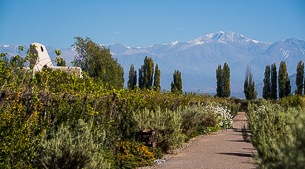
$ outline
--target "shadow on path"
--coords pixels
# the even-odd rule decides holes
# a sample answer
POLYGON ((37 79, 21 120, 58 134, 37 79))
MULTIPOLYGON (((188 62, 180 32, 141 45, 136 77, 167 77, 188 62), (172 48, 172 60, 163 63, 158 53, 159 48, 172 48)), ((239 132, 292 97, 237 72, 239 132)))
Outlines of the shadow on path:
POLYGON ((241 157, 253 157, 253 154, 245 153, 219 153, 217 154, 224 155, 236 156, 241 157))

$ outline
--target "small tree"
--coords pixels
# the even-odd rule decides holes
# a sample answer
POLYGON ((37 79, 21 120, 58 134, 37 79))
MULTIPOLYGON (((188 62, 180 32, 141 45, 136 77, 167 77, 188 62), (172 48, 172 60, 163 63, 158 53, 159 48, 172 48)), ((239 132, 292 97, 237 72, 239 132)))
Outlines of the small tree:
POLYGON ((144 60, 144 87, 147 89, 151 89, 153 84, 153 80, 154 68, 154 63, 152 58, 146 56, 144 60))
POLYGON ((139 75, 138 84, 140 89, 144 89, 144 65, 142 65, 140 69, 139 67, 139 75))
POLYGON ((218 97, 222 97, 223 95, 223 86, 222 79, 223 81, 222 76, 222 69, 221 65, 218 65, 218 68, 216 70, 216 77, 217 83, 216 94, 218 97))
POLYGON ((265 69, 264 77, 265 75, 263 82, 264 83, 262 97, 265 99, 270 99, 271 97, 271 83, 270 74, 271 72, 270 65, 267 65, 265 69))
POLYGON ((75 37, 76 41, 73 46, 78 54, 75 56, 73 64, 75 66, 81 67, 84 72, 87 72, 88 75, 96 80, 99 80, 111 88, 120 89, 124 87, 124 74, 123 67, 119 64, 117 60, 113 58, 111 54, 110 49, 104 47, 94 42, 89 38, 75 37))
POLYGON ((61 51, 57 49, 56 48, 55 53, 57 57, 56 59, 57 65, 58 66, 66 66, 66 62, 65 61, 61 56, 61 51))
POLYGON ((171 84, 171 92, 176 93, 182 94, 182 83, 181 72, 179 70, 175 70, 174 74, 173 75, 173 80, 171 84))
POLYGON ((230 69, 228 64, 226 63, 224 63, 223 70, 223 97, 229 97, 231 93, 230 86, 230 69))
POLYGON ((271 65, 271 98, 275 100, 277 100, 277 70, 276 65, 275 63, 271 65))
POLYGON ((127 83, 128 87, 128 89, 134 89, 136 87, 137 79, 137 73, 134 69, 134 65, 132 64, 130 67, 129 75, 129 79, 127 83))
POLYGON ((300 61, 298 62, 300 63, 298 63, 296 71, 297 71, 296 76, 296 86, 297 88, 295 92, 296 94, 303 95, 304 83, 303 84, 304 80, 304 64, 302 60, 300 61))
POLYGON ((227 63, 224 63, 223 69, 222 69, 220 64, 216 70, 217 88, 216 90, 217 94, 215 94, 219 97, 229 97, 231 93, 230 88, 230 69, 227 63))
POLYGON ((160 80, 161 72, 159 69, 158 64, 156 64, 154 78, 154 90, 159 91, 161 90, 160 80))
POLYGON ((246 71, 245 75, 244 88, 244 93, 247 100, 251 100, 256 99, 257 93, 255 90, 255 84, 253 78, 252 71, 251 73, 251 69, 248 65, 246 71))
POLYGON ((282 98, 289 95, 291 92, 290 80, 288 74, 286 66, 286 62, 285 61, 281 61, 279 69, 278 77, 279 93, 279 98, 282 98))
POLYGON ((146 56, 144 60, 144 63, 139 70, 139 88, 144 89, 152 89, 153 85, 154 71, 154 63, 152 58, 147 56, 146 56))

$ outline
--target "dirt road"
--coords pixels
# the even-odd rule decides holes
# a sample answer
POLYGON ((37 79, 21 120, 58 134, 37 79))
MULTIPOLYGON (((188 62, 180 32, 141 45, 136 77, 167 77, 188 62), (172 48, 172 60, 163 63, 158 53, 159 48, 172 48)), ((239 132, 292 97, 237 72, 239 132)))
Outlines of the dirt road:
POLYGON ((250 169, 255 168, 254 160, 252 159, 252 155, 254 150, 251 144, 246 142, 243 140, 241 132, 235 132, 231 129, 226 131, 219 131, 210 135, 201 136, 194 141, 191 145, 187 147, 178 154, 172 157, 164 163, 156 165, 154 168, 159 169, 250 169))

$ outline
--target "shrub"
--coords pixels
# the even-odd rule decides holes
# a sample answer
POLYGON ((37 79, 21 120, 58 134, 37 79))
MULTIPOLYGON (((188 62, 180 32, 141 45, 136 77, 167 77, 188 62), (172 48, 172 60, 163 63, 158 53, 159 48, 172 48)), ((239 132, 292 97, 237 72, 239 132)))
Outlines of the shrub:
POLYGON ((218 122, 216 121, 217 119, 217 115, 213 112, 209 112, 205 110, 202 106, 198 105, 195 106, 187 107, 181 111, 182 117, 182 125, 183 133, 186 134, 188 140, 189 139, 199 135, 208 133, 208 127, 210 127, 212 128, 216 126, 218 122))
POLYGON ((151 111, 147 109, 145 109, 139 112, 133 112, 133 116, 135 125, 135 131, 138 132, 147 129, 153 129, 157 131, 157 146, 161 148, 165 153, 169 150, 177 148, 184 142, 184 135, 182 134, 181 125, 182 119, 181 115, 178 110, 176 111, 167 110, 163 111, 159 108, 155 111, 151 111))
POLYGON ((116 166, 120 168, 133 168, 146 166, 150 165, 154 163, 154 155, 153 153, 149 151, 148 147, 140 143, 133 141, 121 141, 123 142, 119 142, 116 148, 116 154, 117 162, 116 166))
POLYGON ((279 104, 285 107, 305 107, 305 98, 303 96, 299 95, 294 95, 296 96, 289 96, 285 97, 278 101, 279 104))
POLYGON ((65 168, 77 169, 80 168, 110 168, 110 163, 104 159, 104 154, 101 144, 104 138, 105 133, 92 133, 92 123, 85 124, 83 120, 79 120, 79 124, 73 129, 67 126, 62 125, 58 128, 57 132, 53 132, 50 136, 46 135, 42 140, 40 146, 40 153, 38 161, 41 165, 41 167, 52 169, 65 168))
POLYGON ((285 108, 275 104, 265 103, 265 105, 258 107, 251 105, 249 108, 249 123, 252 130, 253 136, 251 141, 253 145, 256 149, 258 153, 259 168, 305 168, 305 151, 304 147, 305 143, 304 130, 305 118, 304 109, 289 108, 285 108))

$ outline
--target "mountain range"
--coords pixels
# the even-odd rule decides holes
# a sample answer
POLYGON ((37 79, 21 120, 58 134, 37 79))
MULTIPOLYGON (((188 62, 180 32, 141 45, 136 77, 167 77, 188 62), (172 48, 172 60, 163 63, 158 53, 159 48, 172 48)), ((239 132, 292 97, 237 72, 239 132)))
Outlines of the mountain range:
MULTIPOLYGON (((251 68, 257 88, 258 94, 261 95, 262 82, 264 77, 265 66, 275 63, 279 68, 279 64, 282 60, 286 62, 289 75, 295 74, 297 65, 300 60, 305 60, 305 41, 292 38, 283 40, 276 42, 264 42, 251 39, 239 33, 219 31, 220 32, 213 33, 185 42, 174 41, 167 44, 157 44, 147 47, 128 47, 118 43, 113 44, 108 46, 114 58, 118 59, 119 63, 123 66, 125 74, 125 81, 127 81, 130 65, 133 63, 136 69, 140 68, 143 63, 145 56, 152 57, 155 64, 158 64, 161 71, 161 85, 162 89, 169 90, 172 79, 172 75, 175 70, 179 70, 182 72, 183 90, 188 92, 211 93, 215 93, 216 89, 216 67, 220 64, 228 63, 231 70, 231 94, 242 98, 243 85, 246 68, 249 64, 251 68)), ((62 51, 62 56, 69 64, 77 53, 71 48, 58 48, 62 51)), ((5 52, 11 55, 18 54, 18 46, 12 45, 1 45, 0 52, 5 52)), ((46 46, 51 57, 55 57, 54 47, 46 46)), ((26 55, 24 51, 21 55, 26 55)), ((30 45, 24 45, 25 48, 30 45)))

